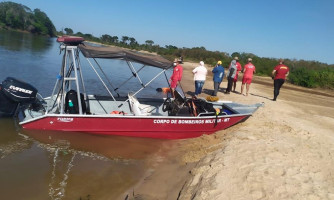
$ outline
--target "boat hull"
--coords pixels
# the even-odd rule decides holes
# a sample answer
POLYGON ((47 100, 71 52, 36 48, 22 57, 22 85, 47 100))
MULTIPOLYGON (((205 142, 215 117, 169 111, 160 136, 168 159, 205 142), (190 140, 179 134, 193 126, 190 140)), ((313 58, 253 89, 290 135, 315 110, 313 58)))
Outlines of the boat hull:
POLYGON ((249 117, 251 115, 243 115, 212 117, 195 117, 132 117, 117 117, 89 116, 87 115, 83 116, 73 115, 51 116, 46 115, 28 122, 22 123, 21 124, 24 129, 33 130, 48 130, 57 131, 78 132, 82 132, 94 134, 109 135, 115 135, 137 137, 144 137, 166 139, 181 139, 198 137, 204 134, 211 134, 217 131, 225 129, 249 117))

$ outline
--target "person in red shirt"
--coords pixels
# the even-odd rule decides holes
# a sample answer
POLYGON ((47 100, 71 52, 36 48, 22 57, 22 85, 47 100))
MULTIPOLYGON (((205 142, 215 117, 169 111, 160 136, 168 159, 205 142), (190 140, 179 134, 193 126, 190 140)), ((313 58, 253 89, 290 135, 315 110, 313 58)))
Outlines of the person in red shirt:
POLYGON ((273 101, 276 101, 277 97, 279 94, 280 89, 284 83, 286 79, 289 74, 289 67, 285 65, 284 64, 284 60, 282 59, 279 60, 279 65, 276 66, 272 72, 272 77, 274 80, 274 96, 273 101))
POLYGON ((239 58, 237 57, 233 58, 236 60, 236 67, 237 69, 236 74, 233 81, 233 92, 235 92, 236 87, 236 83, 238 80, 238 74, 240 70, 241 72, 242 68, 242 67, 240 63, 239 62, 239 58))
POLYGON ((180 64, 180 60, 175 59, 174 64, 173 72, 172 76, 171 76, 169 81, 171 85, 170 84, 172 94, 174 98, 174 92, 177 86, 179 81, 181 81, 183 72, 183 68, 180 64))
POLYGON ((248 96, 250 84, 251 84, 254 72, 255 73, 256 73, 256 69, 254 65, 252 63, 252 59, 250 58, 248 58, 248 63, 244 66, 243 73, 244 73, 242 81, 241 90, 241 94, 243 94, 244 86, 246 83, 246 96, 248 96))

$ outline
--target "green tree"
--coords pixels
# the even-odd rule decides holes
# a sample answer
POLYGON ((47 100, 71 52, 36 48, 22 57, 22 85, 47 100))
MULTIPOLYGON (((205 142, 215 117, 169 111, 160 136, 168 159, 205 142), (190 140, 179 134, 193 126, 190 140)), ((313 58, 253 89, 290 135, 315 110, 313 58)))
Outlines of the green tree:
POLYGON ((238 52, 233 52, 231 55, 232 58, 237 57, 240 59, 241 58, 241 54, 238 52))
POLYGON ((138 43, 135 38, 131 37, 129 39, 130 43, 128 44, 133 48, 139 45, 138 44, 138 43))
POLYGON ((34 24, 36 28, 36 33, 47 35, 50 35, 51 37, 55 36, 56 29, 55 28, 53 24, 46 14, 39 9, 34 9, 34 14, 35 22, 34 24))
POLYGON ((101 39, 102 43, 110 43, 108 44, 112 43, 112 37, 110 35, 106 34, 105 34, 103 35, 102 35, 100 39, 101 39))
POLYGON ((116 36, 112 36, 112 41, 110 41, 114 44, 117 44, 118 42, 118 37, 116 36))
POLYGON ((44 35, 55 36, 56 31, 54 25, 45 13, 38 9, 35 9, 32 13, 31 9, 23 5, 12 2, 0 2, 0 26, 11 29, 17 29, 29 31, 29 32, 44 35))
POLYGON ((66 33, 66 35, 73 35, 74 32, 73 31, 71 28, 65 28, 64 30, 66 33))
POLYGON ((122 44, 128 45, 127 44, 128 39, 129 41, 129 37, 127 36, 122 36, 122 44))
POLYGON ((145 43, 147 46, 152 46, 154 43, 154 41, 150 40, 146 40, 145 43))

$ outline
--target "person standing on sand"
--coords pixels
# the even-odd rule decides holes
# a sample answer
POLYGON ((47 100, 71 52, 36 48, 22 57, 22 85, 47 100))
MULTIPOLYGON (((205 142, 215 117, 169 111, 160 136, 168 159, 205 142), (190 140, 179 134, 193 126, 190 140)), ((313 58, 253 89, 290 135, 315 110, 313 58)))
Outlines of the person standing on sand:
POLYGON ((243 70, 242 69, 241 64, 240 65, 238 57, 233 58, 236 60, 236 67, 237 69, 236 74, 233 81, 233 92, 237 92, 235 91, 236 87, 236 84, 238 80, 238 75, 239 71, 243 70))
POLYGON ((238 59, 238 57, 235 57, 231 62, 229 69, 228 73, 227 71, 227 75, 228 83, 226 91, 225 89, 225 94, 230 94, 230 93, 232 89, 233 82, 236 74, 237 68, 236 63, 236 59, 238 59))
POLYGON ((244 66, 243 73, 244 73, 242 81, 241 90, 241 94, 243 94, 244 86, 246 83, 246 96, 248 96, 249 90, 250 85, 252 81, 253 74, 256 73, 256 69, 254 65, 252 63, 252 59, 250 58, 248 58, 248 63, 244 66))
POLYGON ((285 65, 284 64, 284 60, 282 59, 279 60, 279 65, 276 66, 272 72, 272 77, 274 80, 274 96, 273 101, 276 101, 278 95, 281 87, 284 83, 286 79, 289 74, 289 67, 285 65))
POLYGON ((214 90, 212 96, 217 96, 217 93, 220 87, 220 85, 223 80, 224 75, 225 71, 224 67, 222 65, 222 61, 218 61, 217 64, 212 71, 213 75, 214 86, 214 90))
POLYGON ((203 86, 205 82, 207 73, 207 69, 205 68, 204 63, 203 61, 200 61, 200 65, 197 67, 192 71, 194 75, 195 85, 195 94, 196 98, 199 94, 201 94, 203 86))
POLYGON ((174 92, 178 84, 178 82, 180 82, 182 78, 183 72, 183 68, 180 64, 180 60, 176 59, 175 58, 173 65, 174 65, 173 72, 172 76, 170 77, 170 81, 169 79, 172 95, 174 98, 174 92))

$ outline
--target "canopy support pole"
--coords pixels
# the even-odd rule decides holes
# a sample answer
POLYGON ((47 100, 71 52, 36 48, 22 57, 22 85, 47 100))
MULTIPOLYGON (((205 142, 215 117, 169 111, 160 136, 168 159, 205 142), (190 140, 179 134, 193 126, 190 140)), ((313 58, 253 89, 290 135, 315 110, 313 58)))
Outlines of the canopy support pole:
POLYGON ((99 68, 101 72, 102 72, 104 76, 107 80, 107 81, 112 88, 117 94, 119 98, 119 95, 120 97, 119 93, 117 93, 116 90, 113 86, 111 82, 105 73, 102 69, 100 65, 96 60, 94 57, 93 59, 99 68))
POLYGON ((116 103, 116 100, 111 92, 108 88, 104 81, 103 81, 101 77, 96 70, 88 58, 86 58, 92 68, 102 83, 112 98, 116 103))
MULTIPOLYGON (((136 94, 137 94, 147 86, 158 77, 167 70, 165 69, 159 73, 145 85, 138 90, 138 91, 133 94, 134 97, 136 94)), ((124 103, 129 101, 129 99, 128 99, 124 101, 124 103)), ((118 106, 120 108, 123 104, 123 103, 118 106)))
POLYGON ((145 86, 140 78, 138 74, 134 68, 132 64, 132 63, 127 60, 126 59, 126 63, 127 63, 129 67, 132 72, 133 74, 134 72, 134 76, 137 77, 137 78, 142 86, 142 87, 146 87, 145 86))
POLYGON ((148 82, 141 88, 136 92, 132 95, 135 95, 145 88, 147 86, 158 77, 167 70, 165 69, 159 73, 148 82))
MULTIPOLYGON (((125 81, 118 86, 115 90, 116 91, 117 90, 125 84, 134 77, 136 77, 136 74, 134 73, 133 72, 133 76, 130 77, 125 81)), ((143 65, 137 72, 137 74, 142 70, 146 65, 143 65)))

